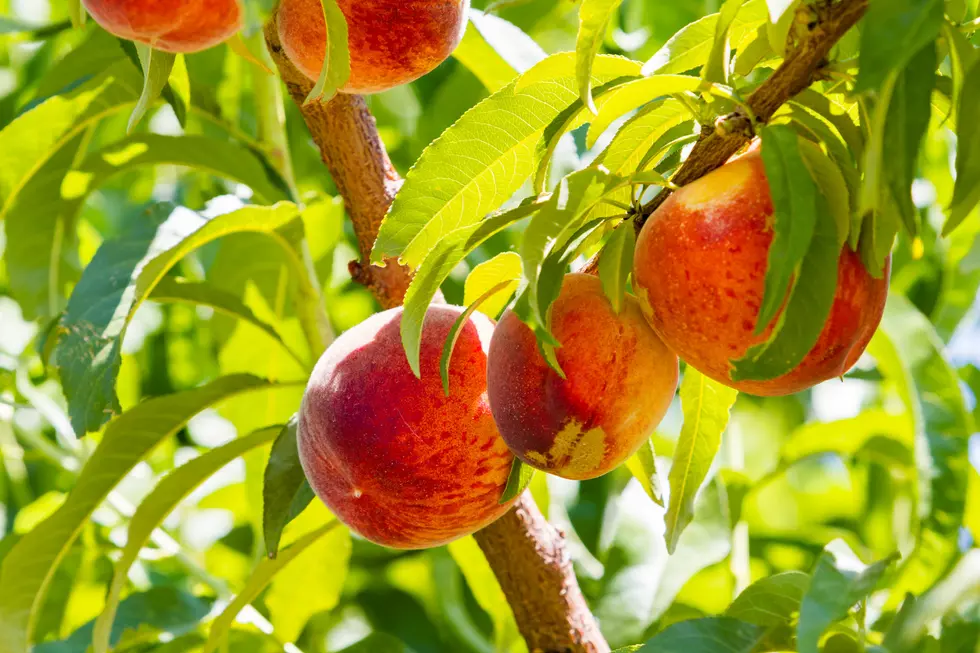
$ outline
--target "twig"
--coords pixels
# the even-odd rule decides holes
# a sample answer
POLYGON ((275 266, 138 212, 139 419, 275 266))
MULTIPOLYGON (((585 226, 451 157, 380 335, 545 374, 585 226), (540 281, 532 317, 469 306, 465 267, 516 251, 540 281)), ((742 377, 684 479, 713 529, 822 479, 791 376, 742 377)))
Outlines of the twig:
MULTIPOLYGON (((359 244, 361 259, 350 263, 352 278, 370 289, 384 308, 401 304, 411 278, 409 269, 390 260, 384 268, 369 265, 369 255, 382 220, 402 181, 393 167, 377 131, 375 122, 362 97, 340 94, 326 104, 303 103, 313 84, 289 62, 280 45, 274 18, 266 27, 265 34, 269 49, 290 94, 296 103, 346 204, 359 244)), ((514 612, 516 622, 530 649, 536 653, 608 653, 610 648, 602 636, 578 586, 562 534, 549 524, 528 494, 524 493, 509 513, 475 535, 476 539, 487 558, 514 612)))

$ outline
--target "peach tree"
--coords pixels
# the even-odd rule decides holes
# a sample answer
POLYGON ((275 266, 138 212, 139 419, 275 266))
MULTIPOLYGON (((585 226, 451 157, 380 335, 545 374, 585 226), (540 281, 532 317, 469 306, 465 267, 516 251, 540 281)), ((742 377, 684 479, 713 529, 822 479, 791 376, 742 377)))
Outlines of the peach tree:
POLYGON ((980 7, 975 0, 336 0, 0 0, 0 652, 591 652, 975 652, 980 644, 980 407, 980 7))

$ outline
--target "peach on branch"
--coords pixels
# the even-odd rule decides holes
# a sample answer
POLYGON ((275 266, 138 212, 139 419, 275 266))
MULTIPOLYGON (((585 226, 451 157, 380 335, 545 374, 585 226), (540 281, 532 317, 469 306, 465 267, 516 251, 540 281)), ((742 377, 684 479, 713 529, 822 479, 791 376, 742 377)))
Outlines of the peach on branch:
MULTIPOLYGON (((462 37, 466 24, 469 0, 338 0, 338 5, 347 20, 351 75, 341 92, 363 94, 378 92, 411 82, 434 69, 452 53, 462 37)), ((278 30, 283 49, 294 65, 310 79, 318 79, 325 57, 327 33, 321 0, 281 0, 278 12, 278 30)))
POLYGON ((401 344, 400 327, 403 311, 400 307, 379 313, 341 335, 320 358, 310 378, 299 415, 298 441, 301 463, 312 488, 340 520, 367 539, 389 547, 411 549, 441 545, 482 528, 506 512, 510 505, 499 505, 514 459, 497 431, 487 402, 486 379, 487 351, 494 326, 490 318, 474 313, 461 329, 449 370, 450 393, 444 393, 439 367, 443 344, 462 309, 443 305, 430 307, 425 317, 420 351, 421 379, 413 374, 401 344))
POLYGON ((160 50, 177 53, 195 52, 217 45, 237 32, 242 26, 242 14, 239 0, 97 0, 83 0, 83 5, 94 20, 108 32, 123 39, 141 42, 160 50))
POLYGON ((583 274, 568 274, 564 279, 559 296, 551 309, 551 331, 561 345, 555 352, 565 379, 550 367, 540 352, 533 331, 510 310, 502 317, 491 340, 488 369, 488 390, 493 416, 507 445, 524 463, 556 475, 575 480, 594 478, 612 470, 638 450, 664 416, 675 393, 678 379, 678 361, 647 324, 636 299, 628 294, 618 315, 605 295, 599 278, 583 274))
POLYGON ((634 261, 633 281, 645 314, 656 332, 679 357, 713 379, 752 394, 770 396, 790 394, 843 374, 856 362, 868 344, 882 317, 888 289, 888 266, 882 278, 873 278, 854 251, 845 246, 839 256, 837 285, 832 307, 815 345, 797 367, 774 379, 731 381, 732 360, 742 358, 751 346, 767 341, 776 319, 759 336, 754 335, 763 294, 772 236, 773 207, 760 150, 753 149, 719 169, 678 190, 651 215, 638 238, 634 261))

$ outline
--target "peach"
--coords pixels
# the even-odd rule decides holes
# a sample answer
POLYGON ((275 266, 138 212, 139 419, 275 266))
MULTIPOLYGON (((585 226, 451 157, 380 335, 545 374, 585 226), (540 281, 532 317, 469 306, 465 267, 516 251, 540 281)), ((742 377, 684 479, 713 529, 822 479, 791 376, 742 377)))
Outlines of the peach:
POLYGON ((93 19, 108 32, 123 39, 141 42, 160 50, 177 53, 187 53, 200 51, 218 44, 230 37, 242 27, 243 16, 238 0, 82 0, 84 6, 93 19))
POLYGON ((510 310, 502 317, 491 340, 488 367, 488 391, 493 416, 506 443, 516 456, 531 466, 568 479, 583 480, 606 474, 635 453, 665 415, 677 387, 678 361, 649 327, 634 296, 627 295, 619 315, 614 311, 597 277, 584 274, 565 275, 559 296, 551 309, 552 333, 562 345, 556 349, 556 357, 566 379, 549 367, 539 350, 533 331, 510 310))
POLYGON ((762 298, 772 236, 773 206, 760 152, 754 149, 717 170, 675 192, 648 220, 637 239, 633 278, 643 310, 654 330, 683 360, 715 380, 751 394, 770 396, 791 394, 845 373, 863 353, 882 318, 888 287, 888 269, 880 280, 872 277, 855 252, 845 246, 839 257, 837 286, 832 308, 815 345, 796 368, 772 380, 730 380, 731 360, 742 358, 750 346, 766 341, 772 330, 772 323, 760 336, 753 336, 762 298))
MULTIPOLYGON (((348 23, 348 45, 350 54, 351 76, 341 92, 356 94, 375 93, 408 83, 433 70, 451 54, 461 39, 466 25, 469 0, 338 0, 338 4, 348 23)), ((278 30, 283 49, 295 66, 312 80, 318 79, 324 59, 326 47, 326 27, 320 0, 282 0, 278 12, 278 30)))
POLYGON ((450 366, 450 394, 444 394, 439 367, 443 343, 462 308, 434 304, 426 313, 421 342, 421 379, 411 371, 400 338, 401 307, 377 314, 341 335, 319 359, 306 388, 299 415, 298 442, 301 463, 312 488, 340 520, 367 539, 392 548, 415 549, 440 545, 479 530, 506 512, 510 505, 499 505, 514 460, 493 423, 487 399, 486 382, 487 350, 494 326, 490 319, 475 313, 461 330, 450 366))

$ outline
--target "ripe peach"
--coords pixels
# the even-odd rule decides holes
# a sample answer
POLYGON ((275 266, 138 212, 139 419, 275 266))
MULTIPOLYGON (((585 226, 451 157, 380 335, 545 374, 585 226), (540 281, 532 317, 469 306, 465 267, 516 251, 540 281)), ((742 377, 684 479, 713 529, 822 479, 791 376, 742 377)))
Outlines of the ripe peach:
POLYGON ((635 298, 627 294, 621 312, 616 315, 596 276, 571 273, 564 278, 559 297, 551 309, 552 332, 562 345, 555 352, 565 379, 548 366, 537 345, 534 333, 510 310, 501 319, 491 340, 488 368, 488 391, 494 418, 509 448, 525 463, 558 476, 578 480, 594 478, 608 472, 634 454, 664 416, 676 389, 678 378, 678 361, 649 327, 635 298))
POLYGON ((310 378, 299 415, 298 444, 302 465, 313 490, 343 522, 369 540, 391 547, 408 549, 438 546, 478 530, 506 512, 510 505, 498 505, 514 460, 493 423, 486 392, 486 353, 494 326, 490 319, 475 313, 461 330, 450 368, 450 395, 445 396, 438 366, 443 344, 462 308, 433 305, 426 314, 421 343, 421 380, 412 373, 400 340, 401 307, 379 313, 341 335, 320 358, 310 378))
POLYGON ((760 152, 755 149, 674 193, 646 222, 636 244, 633 278, 643 310, 657 334, 685 361, 713 379, 752 394, 770 396, 790 394, 843 374, 854 364, 866 348, 881 319, 888 290, 888 269, 882 279, 873 279, 855 252, 845 246, 839 258, 837 288, 831 311, 814 347, 797 367, 775 380, 732 382, 730 360, 742 357, 750 346, 763 342, 771 333, 771 324, 761 336, 753 336, 761 303, 771 241, 773 206, 760 152))
MULTIPOLYGON (((469 0, 338 0, 338 5, 347 20, 351 75, 342 92, 356 94, 375 93, 408 83, 433 70, 451 54, 461 39, 466 25, 469 0)), ((282 0, 278 12, 278 30, 283 49, 295 66, 312 80, 318 79, 324 59, 326 46, 326 27, 320 0, 282 0)))
POLYGON ((86 9, 95 21, 107 31, 121 38, 141 42, 160 50, 178 53, 187 53, 199 51, 217 45, 231 36, 241 28, 243 18, 238 0, 170 0, 163 2, 159 0, 82 0, 86 9))

